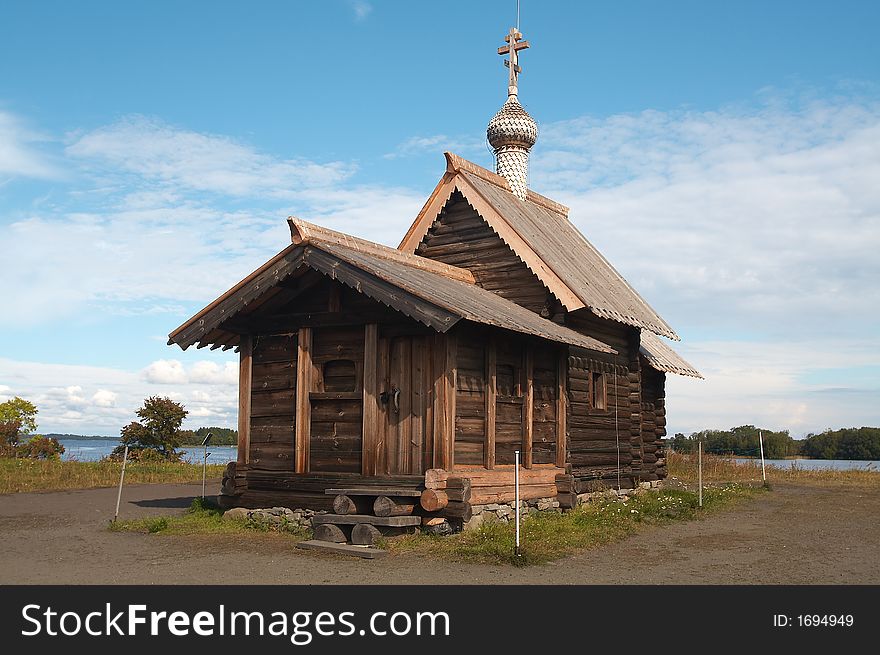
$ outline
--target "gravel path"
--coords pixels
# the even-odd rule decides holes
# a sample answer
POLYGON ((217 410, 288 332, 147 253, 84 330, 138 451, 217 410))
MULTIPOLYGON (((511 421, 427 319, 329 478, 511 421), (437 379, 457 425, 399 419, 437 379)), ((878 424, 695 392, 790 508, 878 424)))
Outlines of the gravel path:
MULTIPOLYGON (((411 556, 390 556, 373 562, 293 550, 289 541, 276 535, 208 536, 167 536, 109 532, 106 527, 114 509, 116 489, 0 495, 0 583, 137 584, 163 583, 402 584, 494 584, 517 583, 554 584, 702 583, 707 584, 835 584, 880 583, 880 494, 875 490, 776 485, 771 493, 701 520, 645 529, 626 540, 554 563, 520 569, 508 567, 425 560, 411 556)), ((181 513, 201 490, 200 484, 184 485, 134 485, 126 487, 121 518, 181 513)))

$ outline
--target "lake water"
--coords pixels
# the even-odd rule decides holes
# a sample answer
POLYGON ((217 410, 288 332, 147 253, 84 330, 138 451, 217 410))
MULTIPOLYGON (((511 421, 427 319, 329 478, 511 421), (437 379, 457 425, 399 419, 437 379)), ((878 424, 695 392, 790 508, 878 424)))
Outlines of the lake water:
MULTIPOLYGON (((766 459, 764 464, 777 468, 789 468, 793 466, 805 470, 854 470, 867 469, 880 473, 880 461, 858 460, 833 460, 811 459, 766 459)), ((730 459, 738 463, 750 463, 760 466, 760 459, 731 457, 730 459)))
MULTIPOLYGON (((60 443, 65 447, 65 452, 62 456, 62 460, 91 461, 97 461, 109 454, 118 445, 119 441, 114 439, 99 439, 77 440, 59 439, 60 443)), ((208 446, 208 463, 224 465, 230 461, 237 460, 237 446, 208 446)), ((204 449, 200 446, 187 446, 180 449, 185 452, 184 459, 189 462, 200 464, 203 459, 204 449)))

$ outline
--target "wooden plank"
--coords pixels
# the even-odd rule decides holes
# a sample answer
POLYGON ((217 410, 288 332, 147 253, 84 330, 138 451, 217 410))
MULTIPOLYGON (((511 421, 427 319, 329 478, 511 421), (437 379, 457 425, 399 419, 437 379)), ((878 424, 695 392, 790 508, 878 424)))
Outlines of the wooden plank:
POLYGON ((566 462, 567 434, 567 413, 566 409, 567 397, 567 389, 566 385, 567 375, 567 366, 568 356, 565 348, 560 353, 557 362, 557 379, 556 402, 556 465, 559 467, 564 467, 566 462))
POLYGON ((252 337, 248 335, 242 335, 240 341, 239 393, 238 416, 238 449, 237 462, 244 465, 248 462, 250 446, 251 400, 252 382, 252 337))
POLYGON ((379 338, 377 344, 377 395, 378 409, 376 439, 375 443, 376 453, 376 475, 385 475, 390 473, 388 454, 388 444, 390 432, 389 425, 390 403, 382 403, 380 399, 381 393, 389 389, 390 355, 389 338, 379 338))
POLYGON ((304 327, 299 329, 297 347, 297 379, 296 392, 295 459, 295 472, 300 473, 308 472, 309 462, 310 435, 311 421, 311 404, 309 396, 311 391, 313 368, 311 358, 312 334, 312 328, 304 327))
POLYGON ((324 493, 330 495, 365 496, 372 496, 376 497, 381 496, 404 497, 421 497, 422 490, 411 488, 383 487, 377 486, 375 487, 359 487, 337 488, 329 488, 325 489, 324 493))
POLYGON ((454 468, 455 435, 457 382, 457 351, 458 339, 456 334, 448 334, 446 344, 446 385, 445 410, 447 415, 446 422, 448 436, 446 458, 444 468, 450 470, 454 468))
POLYGON ((329 523, 337 525, 353 525, 364 523, 380 526, 396 527, 417 526, 421 524, 421 516, 395 516, 381 517, 370 515, 351 515, 317 514, 312 519, 313 526, 325 523, 329 523))
POLYGON ((532 454, 533 436, 534 389, 534 365, 533 350, 530 345, 525 348, 523 369, 525 378, 523 422, 522 439, 522 464, 525 469, 531 469, 533 462, 532 454))
POLYGON ((411 337, 410 378, 409 402, 410 406, 409 453, 408 472, 414 474, 420 473, 422 469, 422 451, 424 439, 424 422, 426 399, 426 392, 424 371, 425 367, 425 339, 421 337, 411 337))
POLYGON ((380 412, 379 411, 378 372, 378 325, 374 323, 365 325, 364 334, 363 413, 362 425, 363 435, 362 458, 362 466, 361 470, 363 475, 374 475, 378 473, 377 466, 378 456, 377 449, 380 412))
POLYGON ((375 548, 364 546, 329 542, 316 540, 308 540, 296 543, 296 548, 334 554, 340 554, 358 557, 365 559, 375 559, 386 555, 387 551, 375 548))
MULTIPOLYGON (((493 503, 507 503, 515 500, 515 490, 512 484, 500 487, 473 487, 470 501, 471 505, 477 505, 493 503)), ((557 496, 557 489, 555 483, 550 484, 532 485, 520 485, 520 499, 529 500, 539 498, 551 498, 557 496)))
POLYGON ((490 337, 486 350, 486 407, 485 411, 486 421, 485 465, 486 469, 493 469, 495 465, 496 410, 497 386, 496 372, 497 354, 497 345, 493 336, 490 337))
MULTIPOLYGON (((515 467, 511 465, 500 465, 490 471, 481 467, 468 469, 458 468, 455 472, 456 476, 469 480, 475 494, 478 487, 512 485, 514 484, 515 467)), ((520 470, 520 485, 541 484, 555 483, 555 476, 565 471, 552 464, 535 464, 532 469, 520 470)))
POLYGON ((434 334, 431 339, 433 345, 431 354, 432 362, 432 386, 433 390, 432 407, 432 428, 433 438, 431 458, 426 467, 426 474, 434 467, 445 467, 447 447, 446 413, 446 382, 445 371, 447 334, 434 334))

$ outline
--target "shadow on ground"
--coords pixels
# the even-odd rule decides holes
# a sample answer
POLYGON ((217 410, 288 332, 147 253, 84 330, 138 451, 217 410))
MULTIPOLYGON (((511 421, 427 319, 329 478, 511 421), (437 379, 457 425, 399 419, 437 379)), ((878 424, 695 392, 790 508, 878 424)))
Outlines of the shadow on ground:
POLYGON ((129 502, 140 507, 153 508, 189 508, 197 496, 180 496, 182 497, 165 498, 138 500, 129 502))

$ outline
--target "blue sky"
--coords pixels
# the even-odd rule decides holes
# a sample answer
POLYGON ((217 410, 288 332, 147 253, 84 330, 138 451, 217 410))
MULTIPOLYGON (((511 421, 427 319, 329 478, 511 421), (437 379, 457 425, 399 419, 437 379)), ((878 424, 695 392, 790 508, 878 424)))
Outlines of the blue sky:
MULTIPOLYGON (((504 99, 507 74, 495 52, 513 19, 515 2, 413 2, 328 0, 324 2, 200 3, 28 2, 5 7, 0 25, 0 281, 7 299, 0 321, 0 396, 23 395, 39 403, 42 431, 115 434, 146 394, 172 394, 192 411, 191 424, 234 425, 235 373, 232 353, 184 352, 165 346, 165 335, 196 310, 283 247, 288 238, 284 218, 290 214, 395 245, 443 171, 446 148, 491 168, 484 127, 504 99)), ((872 2, 523 2, 521 27, 533 47, 522 56, 521 99, 541 126, 530 173, 533 188, 572 206, 571 219, 684 338, 677 348, 708 376, 704 383, 673 377, 669 385, 670 429, 685 431, 755 422, 797 434, 845 425, 880 424, 880 360, 876 347, 880 317, 880 54, 876 36, 880 6, 872 2)))

